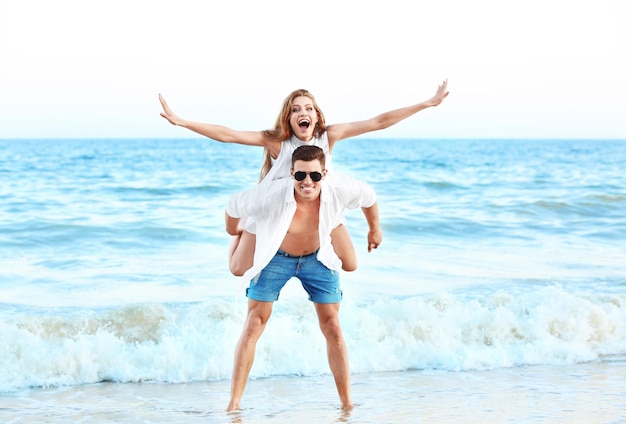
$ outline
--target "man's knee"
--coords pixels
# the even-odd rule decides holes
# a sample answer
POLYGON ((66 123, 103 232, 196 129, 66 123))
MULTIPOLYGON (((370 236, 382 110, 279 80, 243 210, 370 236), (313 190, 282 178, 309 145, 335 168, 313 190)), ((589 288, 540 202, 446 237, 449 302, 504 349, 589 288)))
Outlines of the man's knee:
POLYGON ((320 328, 325 337, 329 340, 334 339, 342 339, 342 332, 339 318, 338 317, 329 317, 325 319, 320 321, 320 328))
POLYGON ((263 330, 271 315, 272 307, 273 306, 271 302, 266 302, 252 301, 251 299, 245 326, 244 333, 248 333, 253 334, 263 330))

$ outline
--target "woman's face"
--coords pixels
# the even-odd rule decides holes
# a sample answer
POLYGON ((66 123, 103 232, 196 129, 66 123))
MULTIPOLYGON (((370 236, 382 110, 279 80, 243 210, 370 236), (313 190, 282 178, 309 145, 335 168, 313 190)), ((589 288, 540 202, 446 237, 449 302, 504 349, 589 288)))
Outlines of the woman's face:
POLYGON ((313 134, 318 120, 318 116, 312 100, 308 97, 304 96, 299 96, 293 99, 289 123, 294 134, 299 139, 303 141, 309 141, 313 138, 313 134))

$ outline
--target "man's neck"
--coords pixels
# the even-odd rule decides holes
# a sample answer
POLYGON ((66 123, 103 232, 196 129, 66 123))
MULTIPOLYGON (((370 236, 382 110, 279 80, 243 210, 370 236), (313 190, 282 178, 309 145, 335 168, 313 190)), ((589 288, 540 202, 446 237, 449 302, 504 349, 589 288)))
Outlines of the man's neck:
POLYGON ((308 199, 304 198, 296 193, 295 196, 295 200, 298 208, 304 209, 305 208, 315 208, 319 209, 320 200, 320 196, 314 197, 316 198, 308 199))

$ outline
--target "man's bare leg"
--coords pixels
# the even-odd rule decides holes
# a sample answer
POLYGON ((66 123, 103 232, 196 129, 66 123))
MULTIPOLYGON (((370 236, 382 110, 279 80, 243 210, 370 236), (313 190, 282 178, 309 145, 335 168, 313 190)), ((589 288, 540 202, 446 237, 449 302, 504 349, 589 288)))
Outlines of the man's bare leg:
POLYGON ((351 410, 353 407, 350 394, 350 376, 348 354, 346 345, 343 337, 338 314, 340 303, 328 304, 324 304, 314 303, 318 317, 320 328, 326 340, 327 346, 327 352, 330 368, 333 374, 341 404, 342 410, 351 410))
POLYGON ((257 342, 263 332, 267 322, 271 316, 273 302, 261 302, 248 299, 248 315, 240 338, 235 353, 231 384, 231 393, 229 405, 226 410, 229 411, 239 410, 242 397, 254 359, 257 342))

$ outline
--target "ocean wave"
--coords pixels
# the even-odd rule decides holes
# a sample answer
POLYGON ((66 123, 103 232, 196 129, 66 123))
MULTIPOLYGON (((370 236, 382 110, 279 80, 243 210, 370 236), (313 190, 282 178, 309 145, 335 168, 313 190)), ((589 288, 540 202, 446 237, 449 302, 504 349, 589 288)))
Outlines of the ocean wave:
POLYGON ((156 219, 137 222, 117 222, 113 219, 108 225, 82 224, 72 224, 65 222, 49 222, 37 220, 30 220, 20 223, 14 223, 10 226, 1 226, 6 237, 0 237, 0 245, 7 247, 38 248, 42 246, 51 247, 68 245, 77 246, 83 243, 91 243, 96 242, 101 245, 112 245, 126 249, 134 247, 151 247, 155 241, 166 241, 170 243, 178 241, 206 240, 207 236, 206 229, 195 226, 181 224, 177 226, 171 222, 165 226, 156 219))
POLYGON ((146 198, 157 198, 161 196, 176 196, 188 194, 197 195, 210 195, 223 192, 225 190, 219 185, 215 185, 208 184, 204 185, 186 186, 162 187, 142 187, 120 186, 109 188, 108 191, 117 195, 130 195, 133 199, 142 201, 146 198))
MULTIPOLYGON (((450 293, 379 299, 365 303, 343 302, 341 315, 353 373, 431 369, 455 371, 478 370, 541 364, 565 364, 597 360, 601 357, 626 354, 626 296, 620 293, 566 290, 558 286, 547 286, 523 292, 501 291, 475 296, 450 293)), ((245 300, 218 298, 208 302, 194 303, 129 305, 106 309, 51 309, 0 304, 0 334, 3 340, 0 352, 0 392, 10 392, 26 388, 81 384, 105 381, 126 382, 146 381, 179 382, 222 380, 230 377, 233 353, 245 316, 245 300)), ((299 298, 276 303, 271 321, 258 345, 256 361, 251 374, 253 378, 283 375, 321 375, 329 373, 324 342, 311 303, 299 298)))

